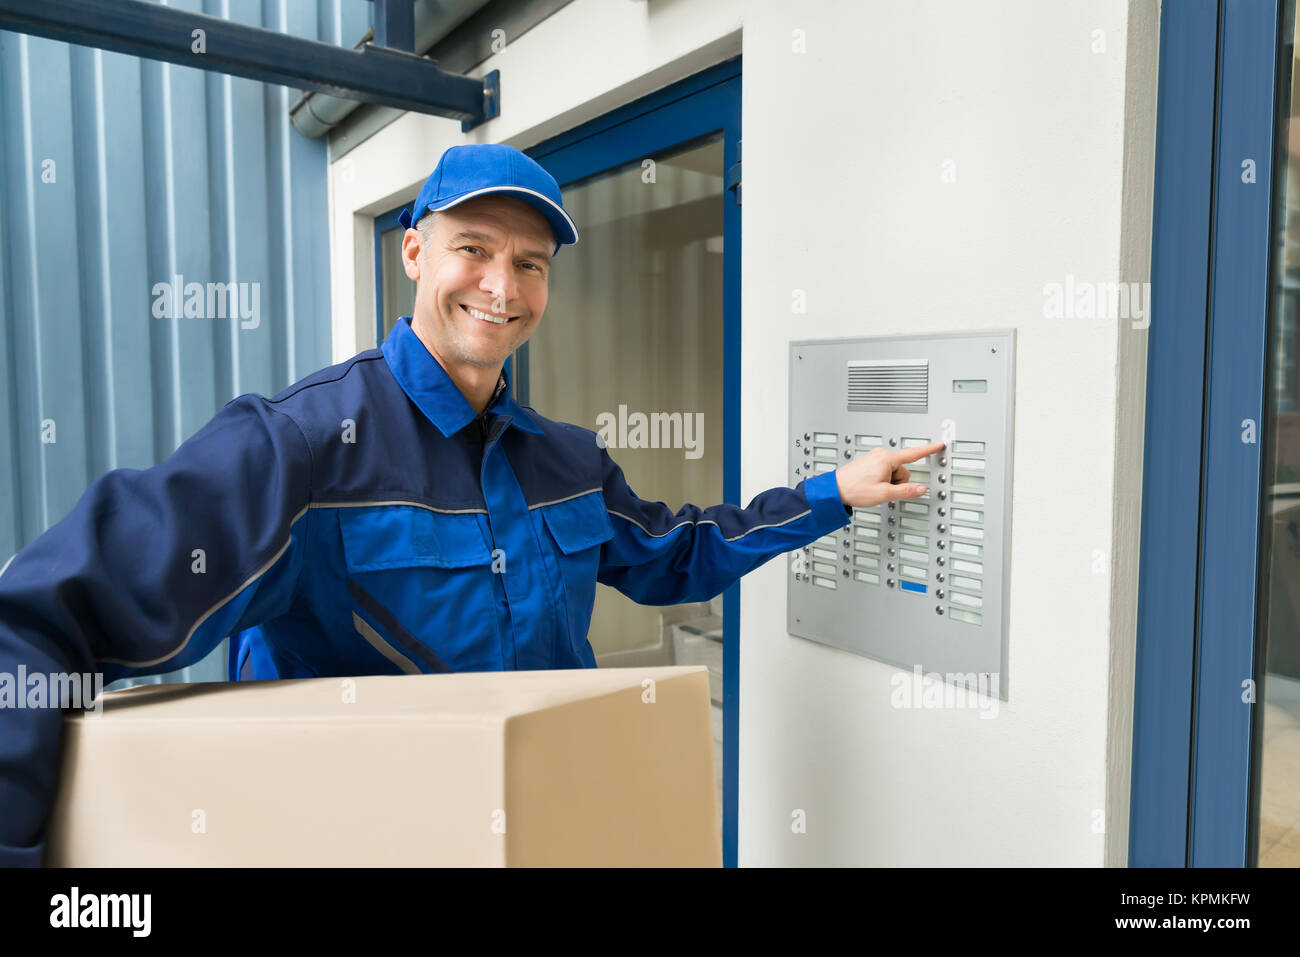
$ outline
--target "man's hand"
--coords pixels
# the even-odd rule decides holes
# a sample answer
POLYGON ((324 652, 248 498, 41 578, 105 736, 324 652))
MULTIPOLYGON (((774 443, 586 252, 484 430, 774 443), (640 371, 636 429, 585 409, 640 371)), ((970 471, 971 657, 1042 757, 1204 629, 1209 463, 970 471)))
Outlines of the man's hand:
POLYGON ((924 446, 900 450, 893 450, 879 447, 835 470, 839 493, 844 504, 853 507, 870 507, 890 500, 911 499, 926 495, 926 485, 909 483, 910 473, 905 464, 939 452, 946 446, 943 442, 936 442, 924 446))

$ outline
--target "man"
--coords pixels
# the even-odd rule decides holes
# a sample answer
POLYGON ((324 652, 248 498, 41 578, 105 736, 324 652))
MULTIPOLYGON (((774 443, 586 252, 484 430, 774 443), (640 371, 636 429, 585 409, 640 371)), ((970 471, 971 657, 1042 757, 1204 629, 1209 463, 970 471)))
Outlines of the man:
MULTIPOLYGON (((502 364, 542 321, 552 255, 579 238, 554 179, 523 153, 501 144, 448 149, 404 218, 403 268, 418 283, 413 316, 401 319, 382 345, 308 377, 271 399, 251 394, 236 398, 161 464, 148 470, 114 470, 94 482, 68 516, 15 556, 0 576, 0 673, 103 673, 105 682, 191 666, 232 635, 232 677, 254 678, 595 667, 587 636, 597 580, 649 605, 708 600, 762 563, 847 524, 853 507, 919 496, 904 463, 937 452, 939 444, 898 452, 879 450, 837 469, 757 496, 748 506, 683 507, 679 512, 637 498, 592 430, 549 420, 511 398, 502 364)), ((61 712, 48 708, 0 709, 0 863, 39 864, 56 779, 61 712)))

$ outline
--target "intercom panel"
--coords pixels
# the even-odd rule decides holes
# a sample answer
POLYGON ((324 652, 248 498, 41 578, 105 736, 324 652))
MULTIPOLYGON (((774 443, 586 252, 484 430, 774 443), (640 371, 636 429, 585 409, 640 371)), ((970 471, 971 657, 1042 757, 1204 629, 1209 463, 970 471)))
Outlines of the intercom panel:
POLYGON ((790 359, 790 484, 836 468, 877 448, 904 450, 941 440, 947 444, 941 453, 907 464, 912 479, 927 485, 926 497, 854 509, 850 524, 789 555, 788 632, 902 668, 944 675, 974 675, 1007 699, 1007 603, 1015 333, 1010 330, 979 333, 791 342, 790 359))

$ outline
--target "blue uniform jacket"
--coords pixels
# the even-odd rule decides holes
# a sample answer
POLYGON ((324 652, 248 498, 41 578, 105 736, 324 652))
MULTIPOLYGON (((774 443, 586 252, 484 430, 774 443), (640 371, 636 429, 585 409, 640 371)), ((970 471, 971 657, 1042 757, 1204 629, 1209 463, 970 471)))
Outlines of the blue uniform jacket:
MULTIPOLYGON (((272 399, 250 394, 234 399, 165 461, 149 470, 116 469, 95 480, 68 515, 16 555, 0 575, 0 673, 103 673, 105 684, 123 677, 166 672, 196 663, 231 635, 231 677, 291 677, 595 667, 587 634, 598 580, 647 605, 710 600, 755 567, 849 523, 833 471, 761 493, 748 506, 670 507, 637 498, 594 431, 542 417, 501 390, 480 417, 403 318, 382 345, 299 381, 272 399)), ((0 708, 0 864, 38 864, 58 770, 61 712, 54 708, 0 708)))

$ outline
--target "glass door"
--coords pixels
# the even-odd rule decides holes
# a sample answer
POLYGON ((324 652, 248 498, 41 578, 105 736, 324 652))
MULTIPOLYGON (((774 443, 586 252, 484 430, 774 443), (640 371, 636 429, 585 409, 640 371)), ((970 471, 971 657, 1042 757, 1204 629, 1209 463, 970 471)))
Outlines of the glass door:
MULTIPOLYGON (((546 316, 519 354, 519 399, 547 417, 592 429, 605 437, 609 453, 641 498, 665 502, 674 512, 687 503, 703 506, 738 502, 739 214, 740 65, 738 60, 710 69, 527 151, 556 178, 580 232, 580 243, 563 249, 553 261, 546 316)), ((589 636, 599 666, 706 665, 710 672, 724 863, 735 866, 738 586, 708 602, 666 607, 638 605, 612 588, 599 587, 589 636)))
MULTIPOLYGON (((720 132, 653 158, 653 183, 640 161, 564 188, 564 204, 579 225, 582 241, 561 253, 553 264, 546 316, 526 345, 527 403, 548 417, 598 430, 608 425, 607 448, 633 487, 676 508, 685 503, 714 504, 724 500, 722 448, 713 429, 720 429, 723 409, 723 357, 724 147, 720 132), (637 425, 653 424, 655 415, 667 416, 668 431, 650 428, 636 434, 637 425)), ((714 598, 713 607, 683 609, 680 618, 657 607, 636 604, 613 589, 600 588, 589 634, 599 665, 620 667, 645 664, 714 663, 718 672, 717 705, 721 707, 722 599, 714 598), (674 661, 673 643, 699 648, 700 662, 674 661), (717 641, 686 639, 686 634, 717 641)))

